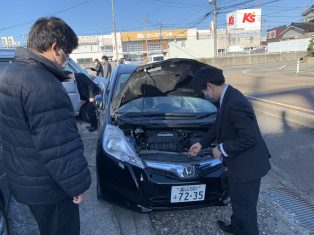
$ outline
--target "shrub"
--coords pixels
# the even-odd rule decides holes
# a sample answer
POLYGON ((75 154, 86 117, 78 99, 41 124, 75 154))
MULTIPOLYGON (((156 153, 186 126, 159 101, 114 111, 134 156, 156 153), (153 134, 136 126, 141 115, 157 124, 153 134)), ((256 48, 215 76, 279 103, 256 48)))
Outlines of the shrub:
POLYGON ((309 44, 307 50, 311 55, 313 58, 314 56, 314 40, 312 39, 309 44))

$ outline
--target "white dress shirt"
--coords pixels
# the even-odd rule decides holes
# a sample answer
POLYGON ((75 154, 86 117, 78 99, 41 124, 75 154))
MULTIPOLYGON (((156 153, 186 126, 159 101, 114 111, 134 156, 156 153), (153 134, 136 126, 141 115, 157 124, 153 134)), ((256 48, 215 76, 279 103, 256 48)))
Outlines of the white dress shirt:
MULTIPOLYGON (((222 101, 223 103, 224 96, 228 87, 228 84, 226 84, 223 89, 220 97, 220 111, 222 107, 222 101)), ((222 153, 224 157, 228 157, 228 155, 225 151, 223 147, 223 143, 218 144, 220 145, 220 148, 222 153)))

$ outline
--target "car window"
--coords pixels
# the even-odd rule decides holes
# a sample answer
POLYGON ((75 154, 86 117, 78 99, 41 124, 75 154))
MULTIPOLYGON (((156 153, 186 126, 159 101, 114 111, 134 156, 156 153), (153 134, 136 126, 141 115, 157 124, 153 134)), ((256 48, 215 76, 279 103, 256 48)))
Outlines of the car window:
POLYGON ((80 65, 79 65, 72 59, 70 59, 68 64, 64 69, 64 70, 68 70, 74 73, 82 73, 89 77, 91 77, 88 73, 87 71, 80 67, 80 65))
POLYGON ((103 96, 104 100, 103 105, 104 110, 106 110, 108 105, 109 98, 110 88, 110 82, 111 84, 110 80, 111 81, 109 78, 106 85, 106 89, 103 96))
POLYGON ((123 113, 130 112, 134 113, 138 112, 157 113, 181 113, 188 114, 207 113, 216 112, 217 108, 213 104, 208 101, 204 99, 192 97, 168 96, 164 96, 162 97, 142 97, 131 101, 125 104, 118 109, 116 113, 123 113))
POLYGON ((119 93, 130 76, 132 74, 128 73, 122 73, 124 74, 119 74, 117 80, 115 88, 114 93, 113 99, 117 98, 116 97, 119 93))

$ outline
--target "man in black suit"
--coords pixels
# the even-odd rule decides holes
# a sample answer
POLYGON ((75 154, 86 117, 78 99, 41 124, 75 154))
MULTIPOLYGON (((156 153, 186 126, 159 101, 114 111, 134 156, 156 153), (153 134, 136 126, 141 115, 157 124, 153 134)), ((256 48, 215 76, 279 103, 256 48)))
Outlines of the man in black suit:
POLYGON ((261 181, 261 177, 265 176, 271 167, 269 162, 270 154, 261 135, 254 111, 250 103, 241 92, 229 85, 225 84, 225 79, 221 70, 211 66, 204 66, 197 71, 195 77, 198 90, 203 92, 205 97, 213 102, 219 103, 219 110, 217 114, 216 123, 209 131, 204 139, 190 147, 190 156, 196 156, 201 149, 209 146, 215 139, 218 144, 213 150, 213 156, 221 160, 227 169, 231 200, 233 214, 231 218, 231 224, 229 225, 221 221, 217 221, 220 228, 226 232, 242 235, 258 235, 257 214, 257 209, 256 209, 261 181))

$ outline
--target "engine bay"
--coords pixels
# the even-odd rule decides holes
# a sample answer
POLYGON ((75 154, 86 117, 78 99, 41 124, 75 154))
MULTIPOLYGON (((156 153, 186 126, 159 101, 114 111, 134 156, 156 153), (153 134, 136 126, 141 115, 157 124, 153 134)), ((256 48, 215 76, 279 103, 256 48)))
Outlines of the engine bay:
POLYGON ((207 130, 193 129, 146 129, 137 127, 139 128, 124 130, 124 132, 129 141, 134 147, 138 151, 148 150, 155 151, 163 151, 180 153, 183 152, 187 152, 191 146, 195 143, 199 142, 205 135, 207 130))

